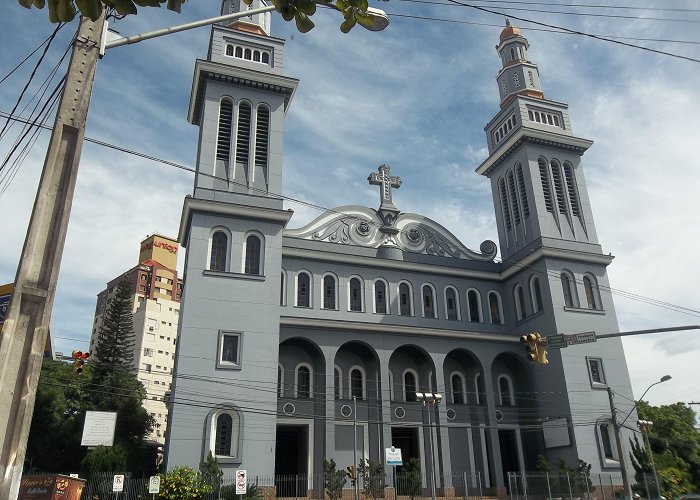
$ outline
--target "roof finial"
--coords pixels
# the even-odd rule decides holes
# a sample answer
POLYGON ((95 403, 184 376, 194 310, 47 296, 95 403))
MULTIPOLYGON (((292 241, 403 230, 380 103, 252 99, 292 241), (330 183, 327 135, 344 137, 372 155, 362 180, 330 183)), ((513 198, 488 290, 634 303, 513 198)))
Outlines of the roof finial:
POLYGON ((507 17, 505 21, 506 25, 507 26, 511 26, 511 23, 509 19, 507 17))

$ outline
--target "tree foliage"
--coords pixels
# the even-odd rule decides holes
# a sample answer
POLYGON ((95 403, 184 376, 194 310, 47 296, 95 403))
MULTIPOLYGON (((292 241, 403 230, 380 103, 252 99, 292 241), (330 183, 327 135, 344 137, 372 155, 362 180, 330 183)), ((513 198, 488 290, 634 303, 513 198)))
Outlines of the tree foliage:
POLYGON ((93 362, 99 375, 107 374, 119 370, 133 371, 135 335, 133 325, 133 290, 130 282, 125 279, 118 284, 114 297, 110 301, 99 331, 93 362))
POLYGON ((358 469, 359 475, 362 479, 363 491, 366 499, 376 499, 381 497, 384 489, 386 486, 384 465, 381 463, 375 463, 368 459, 360 460, 358 469))
MULTIPOLYGON (((95 22, 106 7, 115 9, 119 15, 137 14, 138 7, 160 7, 164 3, 169 10, 180 12, 182 4, 187 0, 47 0, 18 0, 19 4, 27 8, 37 7, 42 10, 48 2, 49 20, 53 23, 72 21, 79 12, 95 22)), ((316 11, 317 3, 341 12, 344 20, 339 28, 346 34, 357 24, 368 27, 373 24, 373 17, 369 11, 368 0, 334 0, 305 0, 272 0, 274 7, 286 21, 294 20, 299 31, 305 33, 311 30, 315 25, 310 18, 316 11)), ((246 4, 251 5, 253 0, 243 0, 246 4)))
POLYGON ((329 499, 330 500, 339 500, 342 496, 343 489, 347 481, 347 474, 341 470, 336 470, 336 464, 333 458, 329 461, 324 459, 324 486, 329 499))
POLYGON ((213 487, 205 482, 201 473, 185 466, 173 469, 166 474, 161 476, 160 492, 156 495, 156 499, 161 500, 198 500, 213 492, 213 487))

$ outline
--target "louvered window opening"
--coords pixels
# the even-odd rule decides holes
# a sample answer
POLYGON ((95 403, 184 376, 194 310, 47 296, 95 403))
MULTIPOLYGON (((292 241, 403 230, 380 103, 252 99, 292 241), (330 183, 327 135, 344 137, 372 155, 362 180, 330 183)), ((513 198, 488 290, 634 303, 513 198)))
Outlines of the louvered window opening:
POLYGON ((558 207, 560 214, 567 215, 567 206, 565 197, 565 193, 561 171, 560 165, 556 162, 552 161, 551 164, 552 174, 557 200, 558 207))
POLYGON ((526 189, 524 179, 522 168, 519 164, 516 169, 516 174, 520 197, 523 218, 529 218, 529 208, 526 189))
POLYGON ((256 139, 255 152, 255 165, 261 167, 267 167, 268 163, 269 128, 270 118, 270 113, 268 108, 264 106, 260 106, 257 110, 256 139))
POLYGON ((512 171, 508 170, 507 177, 508 188, 515 224, 518 225, 521 223, 520 211, 516 192, 516 188, 512 171))
POLYGON ((547 165, 543 158, 539 158, 538 162, 545 205, 546 210, 552 213, 554 212, 552 194, 551 186, 547 169, 547 165))
POLYGON ((250 140, 251 116, 251 105, 245 102, 242 102, 239 107, 238 121, 237 138, 236 161, 237 163, 248 164, 249 160, 250 140))
POLYGON ((230 157, 231 139, 233 108, 233 102, 227 98, 221 101, 219 116, 219 125, 217 139, 217 147, 216 156, 217 160, 228 161, 230 157))
POLYGON ((577 193, 576 184, 573 168, 570 164, 564 164, 564 170, 571 209, 573 215, 579 217, 581 212, 580 207, 579 201, 577 193))
POLYGON ((512 228, 510 209, 508 203, 507 195, 506 190, 505 181, 502 177, 499 181, 499 189, 504 220, 506 229, 509 232, 512 228))

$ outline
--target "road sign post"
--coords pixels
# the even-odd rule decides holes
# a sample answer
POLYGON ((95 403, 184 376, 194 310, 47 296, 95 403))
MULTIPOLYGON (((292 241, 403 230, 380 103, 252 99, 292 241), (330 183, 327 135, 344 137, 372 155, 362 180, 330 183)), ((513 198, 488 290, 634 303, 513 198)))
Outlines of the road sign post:
POLYGON ((124 475, 114 475, 113 482, 113 486, 112 491, 116 493, 118 493, 123 492, 124 486, 124 475))
POLYGON ((567 336, 562 334, 558 334, 556 335, 546 336, 547 348, 554 349, 566 348, 568 344, 567 340, 567 336))
POLYGON ((153 499, 155 500, 155 494, 159 493, 160 487, 160 480, 161 480, 160 476, 151 476, 149 479, 149 493, 153 495, 153 499))

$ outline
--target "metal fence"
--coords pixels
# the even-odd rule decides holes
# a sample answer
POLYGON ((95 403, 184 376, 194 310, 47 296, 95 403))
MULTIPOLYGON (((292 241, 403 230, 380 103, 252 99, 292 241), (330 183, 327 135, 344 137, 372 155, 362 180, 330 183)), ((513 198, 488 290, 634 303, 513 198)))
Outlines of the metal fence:
POLYGON ((510 472, 508 476, 508 489, 511 500, 577 500, 582 499, 613 500, 618 492, 622 491, 622 476, 618 473, 603 473, 586 476, 579 474, 524 473, 510 472))

